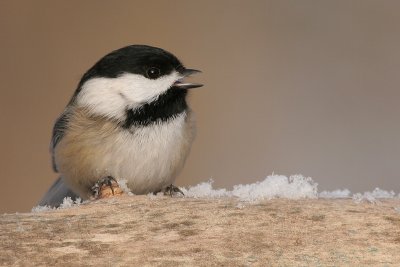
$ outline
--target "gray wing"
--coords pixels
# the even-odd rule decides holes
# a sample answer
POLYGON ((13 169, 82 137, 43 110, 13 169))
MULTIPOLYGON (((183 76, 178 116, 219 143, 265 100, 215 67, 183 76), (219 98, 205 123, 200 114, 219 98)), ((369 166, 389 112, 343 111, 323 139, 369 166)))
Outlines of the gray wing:
MULTIPOLYGON (((39 203, 40 206, 44 206, 59 207, 65 197, 70 197, 74 200, 79 196, 73 192, 65 183, 62 177, 59 177, 48 190, 39 203)), ((55 160, 54 151, 57 145, 63 137, 67 128, 68 121, 69 117, 67 108, 56 121, 54 125, 53 130, 52 137, 50 145, 50 150, 52 157, 52 164, 54 172, 58 172, 55 160)))
POLYGON ((38 205, 43 206, 58 207, 62 204, 65 197, 71 197, 72 200, 76 200, 79 196, 72 191, 64 182, 62 178, 63 177, 59 177, 53 184, 46 193, 38 204, 38 205))
POLYGON ((54 150, 57 145, 63 137, 66 129, 67 128, 68 118, 69 118, 67 110, 63 112, 63 113, 56 121, 54 125, 53 130, 52 137, 50 145, 50 150, 52 157, 52 162, 53 170, 58 173, 57 167, 55 161, 54 150))

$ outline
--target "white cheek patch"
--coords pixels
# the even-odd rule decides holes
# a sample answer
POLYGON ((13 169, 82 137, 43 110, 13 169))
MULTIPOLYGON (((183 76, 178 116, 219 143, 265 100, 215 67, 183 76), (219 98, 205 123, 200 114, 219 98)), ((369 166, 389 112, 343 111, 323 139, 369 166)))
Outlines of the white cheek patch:
POLYGON ((116 78, 107 78, 101 77, 90 79, 84 83, 80 92, 77 97, 77 104, 82 107, 84 107, 95 114, 104 116, 120 120, 124 118, 127 107, 134 109, 139 107, 146 103, 156 100, 158 96, 168 90, 174 83, 176 81, 181 78, 180 74, 175 71, 170 74, 153 80, 137 74, 125 73, 116 78))

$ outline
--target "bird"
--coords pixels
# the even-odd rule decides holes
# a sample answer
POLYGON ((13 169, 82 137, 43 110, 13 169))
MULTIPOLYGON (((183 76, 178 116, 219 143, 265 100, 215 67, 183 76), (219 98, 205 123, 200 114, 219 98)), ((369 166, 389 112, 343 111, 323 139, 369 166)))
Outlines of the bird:
POLYGON ((183 167, 192 145, 196 131, 194 114, 187 102, 187 96, 190 89, 202 87, 203 84, 186 82, 185 78, 202 71, 186 68, 176 56, 161 48, 145 45, 130 45, 116 50, 104 56, 83 75, 73 95, 62 113, 54 124, 50 146, 53 170, 60 175, 39 202, 40 206, 59 207, 65 197, 84 200, 91 199, 97 193, 93 191, 99 183, 111 185, 111 180, 116 181, 124 179, 129 190, 134 194, 145 194, 163 191, 180 192, 179 188, 175 187, 173 183, 183 167))

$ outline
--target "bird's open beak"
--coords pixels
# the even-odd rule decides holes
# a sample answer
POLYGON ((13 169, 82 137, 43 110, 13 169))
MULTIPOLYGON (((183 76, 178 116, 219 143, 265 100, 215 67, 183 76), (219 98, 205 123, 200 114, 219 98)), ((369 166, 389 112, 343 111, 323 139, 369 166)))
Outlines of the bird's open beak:
POLYGON ((203 86, 203 84, 195 83, 188 83, 184 81, 184 78, 193 75, 191 74, 201 73, 201 71, 193 69, 186 69, 186 68, 184 69, 179 71, 179 72, 183 77, 175 82, 173 86, 174 87, 178 89, 189 89, 201 87, 203 86))

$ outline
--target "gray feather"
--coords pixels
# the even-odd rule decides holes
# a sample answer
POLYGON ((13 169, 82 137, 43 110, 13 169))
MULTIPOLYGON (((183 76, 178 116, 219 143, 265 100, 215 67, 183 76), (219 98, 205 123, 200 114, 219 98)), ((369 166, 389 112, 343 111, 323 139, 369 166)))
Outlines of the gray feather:
POLYGON ((71 197, 72 200, 76 200, 79 196, 72 191, 65 183, 62 178, 63 177, 59 177, 53 184, 38 204, 38 205, 43 206, 58 207, 63 203, 63 199, 66 197, 71 197))
POLYGON ((50 145, 50 151, 52 155, 52 162, 53 170, 58 173, 57 167, 55 161, 54 150, 57 145, 63 137, 66 129, 67 129, 68 120, 69 116, 67 111, 64 111, 64 112, 56 121, 54 125, 53 130, 52 137, 50 145))

